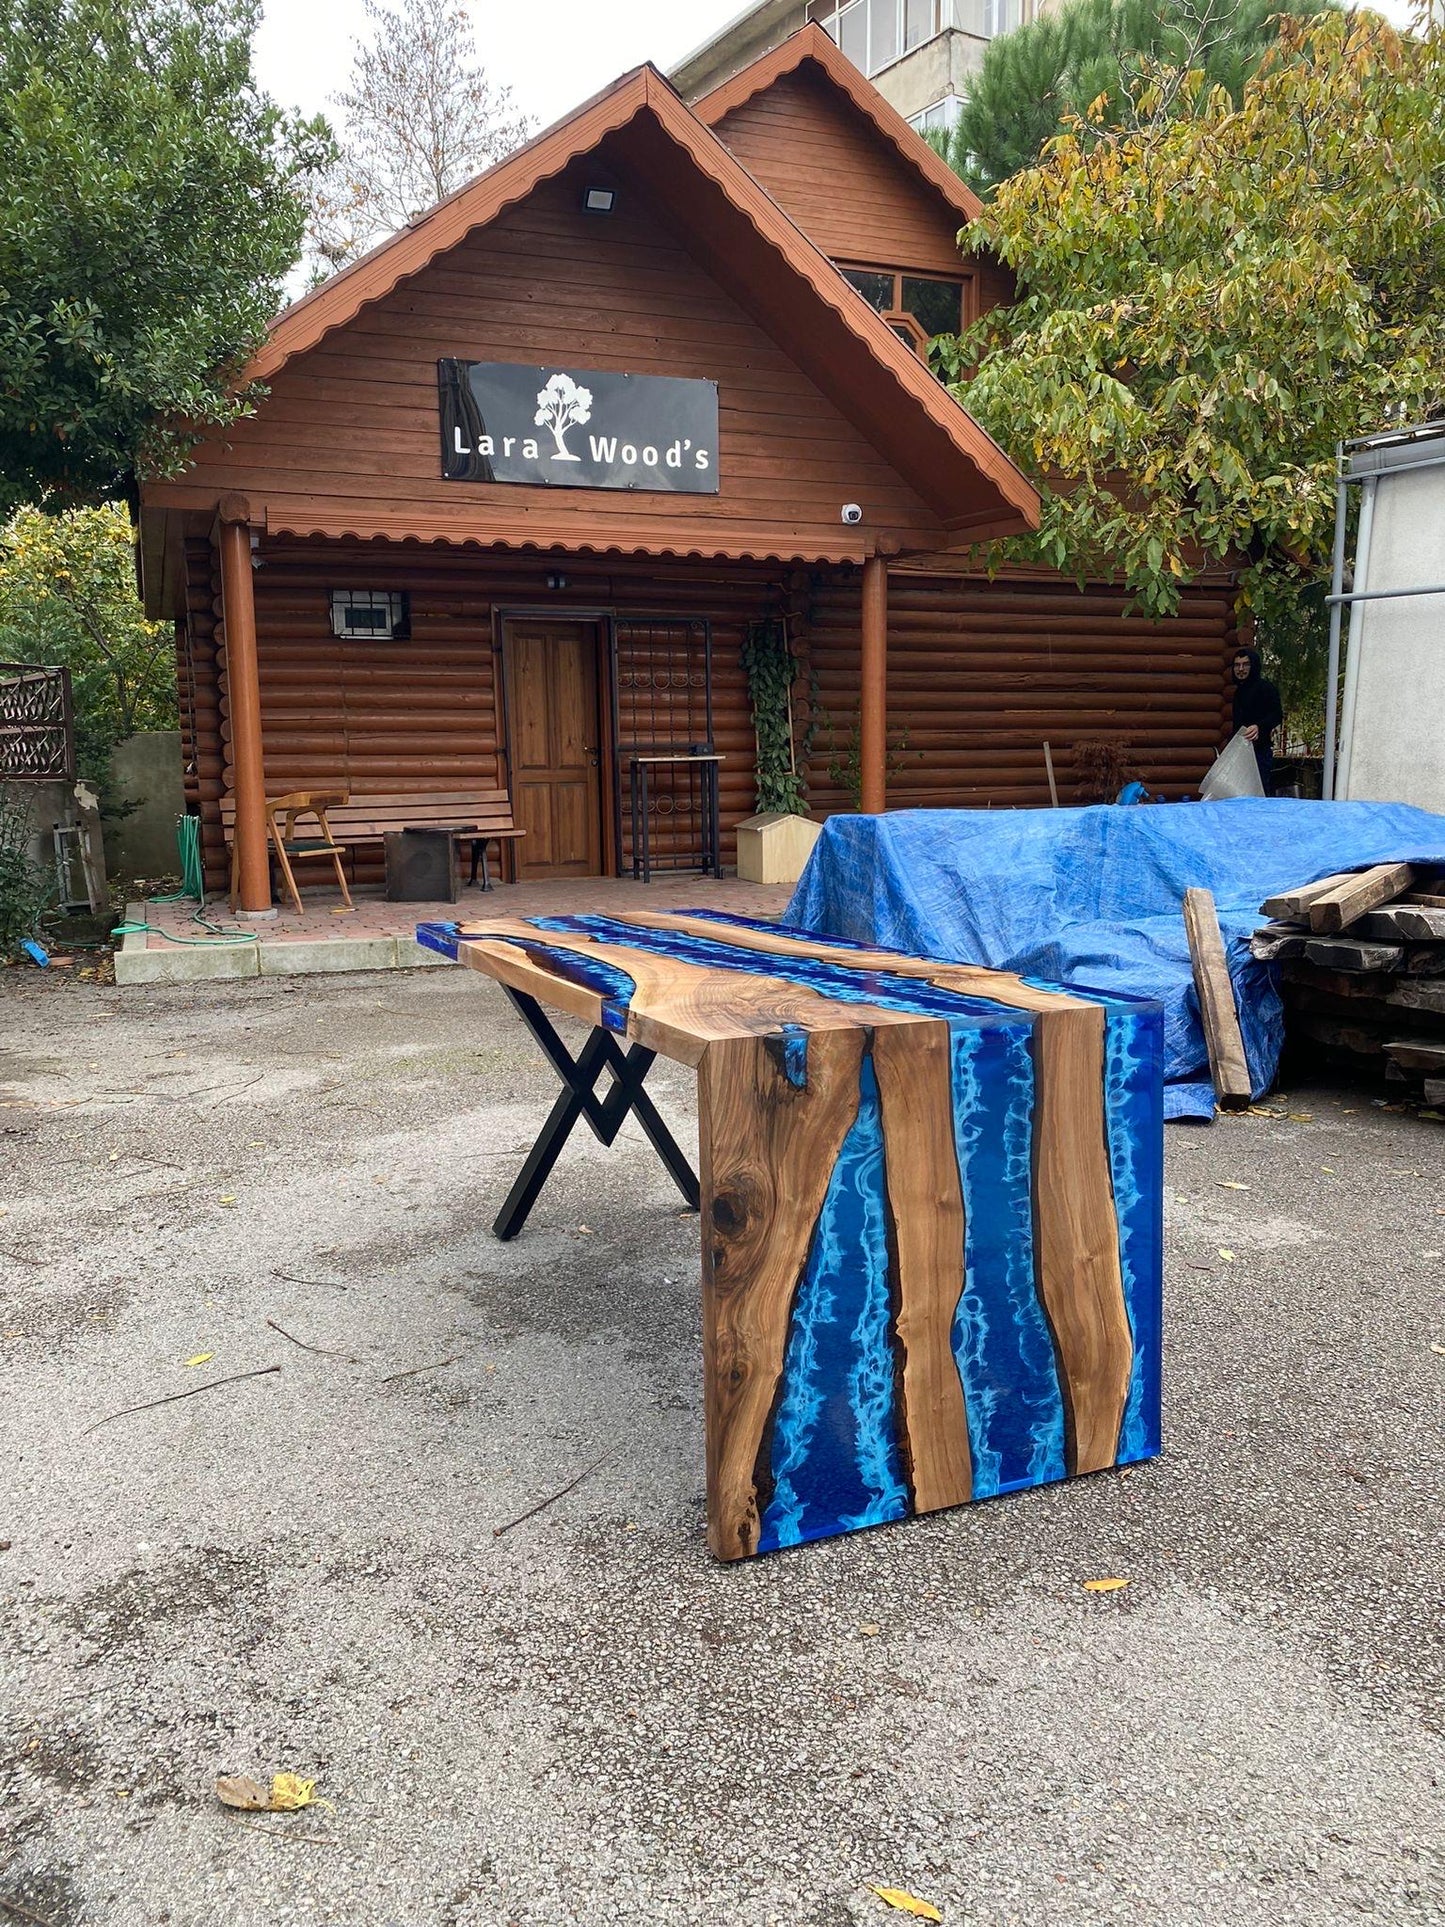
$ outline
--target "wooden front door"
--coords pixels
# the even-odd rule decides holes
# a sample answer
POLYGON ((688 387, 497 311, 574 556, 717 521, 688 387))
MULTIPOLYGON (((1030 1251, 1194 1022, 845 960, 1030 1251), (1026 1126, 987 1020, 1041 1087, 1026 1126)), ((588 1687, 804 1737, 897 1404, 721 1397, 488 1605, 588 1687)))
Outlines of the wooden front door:
POLYGON ((538 619, 509 620, 504 635, 510 723, 510 758, 514 821, 526 834, 518 846, 518 876, 525 878, 590 876, 602 873, 599 670, 600 640, 597 623, 538 619))

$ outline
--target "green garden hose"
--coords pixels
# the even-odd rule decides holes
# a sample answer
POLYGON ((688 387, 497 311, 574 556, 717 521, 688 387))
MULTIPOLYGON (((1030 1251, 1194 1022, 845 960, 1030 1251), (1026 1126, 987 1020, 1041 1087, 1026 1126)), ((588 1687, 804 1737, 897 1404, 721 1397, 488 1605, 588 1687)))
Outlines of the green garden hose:
POLYGON ((205 916, 205 895, 200 839, 200 818, 191 813, 177 817, 177 840, 182 886, 180 891, 147 899, 144 908, 194 899, 197 905, 191 921, 210 934, 185 937, 149 923, 148 917, 140 921, 123 921, 112 929, 112 938, 121 939, 128 935, 156 935, 173 944, 199 946, 232 945, 259 941, 258 933, 234 925, 215 922, 205 916))

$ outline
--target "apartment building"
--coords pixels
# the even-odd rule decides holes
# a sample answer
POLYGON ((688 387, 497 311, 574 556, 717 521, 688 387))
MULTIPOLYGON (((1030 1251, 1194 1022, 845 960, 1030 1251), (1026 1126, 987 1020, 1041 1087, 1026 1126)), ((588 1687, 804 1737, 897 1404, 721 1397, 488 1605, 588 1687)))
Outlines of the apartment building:
POLYGON ((781 43, 810 20, 821 26, 894 108, 919 132, 952 125, 990 40, 1013 29, 1047 8, 1050 0, 757 0, 684 60, 670 76, 685 100, 699 99, 781 43))

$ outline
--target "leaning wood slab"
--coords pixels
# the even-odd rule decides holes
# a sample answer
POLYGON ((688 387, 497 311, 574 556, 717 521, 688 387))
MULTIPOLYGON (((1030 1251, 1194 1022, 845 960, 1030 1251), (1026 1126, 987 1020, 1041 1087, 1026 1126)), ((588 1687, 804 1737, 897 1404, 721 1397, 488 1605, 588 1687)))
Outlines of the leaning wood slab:
POLYGON ((1150 1457, 1159 1451, 1162 1239, 1162 1012, 1145 1001, 1062 990, 1011 975, 905 956, 749 920, 698 912, 540 917, 420 926, 418 939, 523 996, 565 1011, 626 1042, 696 1067, 698 1084, 708 1531, 712 1551, 727 1561, 1150 1457))
POLYGON ((1251 1100, 1251 1079, 1213 893, 1200 887, 1185 890, 1183 911, 1195 984, 1217 1103, 1224 1110, 1246 1109, 1251 1100))

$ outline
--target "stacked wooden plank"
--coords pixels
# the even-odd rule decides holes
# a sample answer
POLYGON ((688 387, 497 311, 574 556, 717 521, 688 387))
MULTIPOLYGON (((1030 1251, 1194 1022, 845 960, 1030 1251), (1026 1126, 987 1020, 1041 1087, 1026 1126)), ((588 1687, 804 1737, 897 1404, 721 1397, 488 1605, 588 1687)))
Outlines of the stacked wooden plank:
POLYGON ((1334 876, 1267 898, 1260 908, 1269 921, 1253 933, 1253 956, 1279 965, 1288 1043, 1318 1052, 1332 1062, 1379 1076, 1445 1108, 1445 871, 1398 862, 1334 876))

